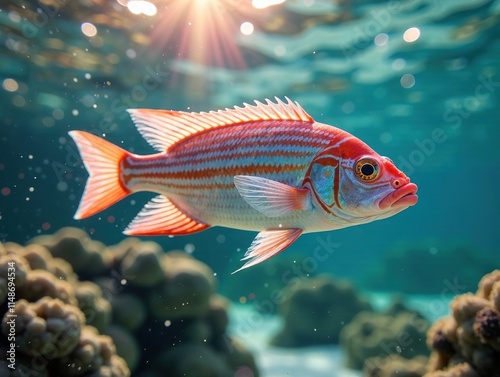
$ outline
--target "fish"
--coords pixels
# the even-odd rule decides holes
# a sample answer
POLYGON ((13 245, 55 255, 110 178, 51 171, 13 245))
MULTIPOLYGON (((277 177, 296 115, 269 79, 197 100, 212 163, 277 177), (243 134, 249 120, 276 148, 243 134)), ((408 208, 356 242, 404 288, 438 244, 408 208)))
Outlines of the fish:
POLYGON ((302 234, 334 230, 388 218, 417 203, 417 186, 387 157, 381 156, 360 139, 337 127, 317 122, 295 101, 275 97, 274 102, 269 99, 222 110, 205 112, 190 112, 140 108, 127 110, 141 135, 157 152, 150 155, 133 154, 92 133, 75 130, 68 132, 77 146, 89 176, 74 219, 83 219, 99 213, 133 193, 147 191, 158 194, 145 205, 124 231, 128 236, 176 236, 193 234, 215 226, 259 232, 243 257, 244 264, 236 272, 260 263, 285 250, 302 234))

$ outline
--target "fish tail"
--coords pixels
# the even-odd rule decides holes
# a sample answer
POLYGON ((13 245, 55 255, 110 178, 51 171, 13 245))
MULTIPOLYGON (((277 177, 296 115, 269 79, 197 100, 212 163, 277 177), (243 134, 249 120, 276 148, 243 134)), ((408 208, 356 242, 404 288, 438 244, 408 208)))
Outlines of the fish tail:
POLYGON ((111 143, 99 137, 89 133, 81 131, 70 131, 69 134, 76 143, 81 155, 84 164, 89 174, 85 189, 77 211, 74 216, 75 219, 82 219, 93 215, 109 207, 129 195, 131 191, 123 182, 121 178, 121 161, 125 158, 130 155, 130 153, 111 143))

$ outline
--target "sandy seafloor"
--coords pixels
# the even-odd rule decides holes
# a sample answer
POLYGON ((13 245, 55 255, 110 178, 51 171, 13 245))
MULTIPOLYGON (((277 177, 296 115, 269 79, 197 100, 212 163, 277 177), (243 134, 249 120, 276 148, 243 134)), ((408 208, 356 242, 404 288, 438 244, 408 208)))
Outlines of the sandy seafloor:
MULTIPOLYGON (((281 348, 270 346, 269 341, 280 329, 283 324, 281 318, 275 315, 270 316, 260 314, 250 305, 243 305, 233 304, 230 310, 230 333, 239 338, 254 354, 262 377, 362 377, 362 372, 355 370, 349 369, 344 366, 344 354, 342 349, 337 345, 312 346, 300 348, 281 348)), ((437 319, 449 313, 449 303, 453 297, 449 293, 435 296, 405 296, 405 302, 407 306, 420 312, 428 319, 433 322, 437 319)), ((381 310, 389 305, 392 295, 376 294, 367 295, 375 309, 381 310)), ((253 377, 245 375, 244 377, 253 377)))

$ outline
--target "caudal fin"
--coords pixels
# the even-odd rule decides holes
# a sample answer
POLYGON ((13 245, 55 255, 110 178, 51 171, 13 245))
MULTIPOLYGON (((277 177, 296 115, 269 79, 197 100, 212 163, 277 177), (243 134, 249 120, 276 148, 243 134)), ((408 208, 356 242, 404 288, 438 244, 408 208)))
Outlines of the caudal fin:
POLYGON ((128 152, 109 142, 99 137, 89 133, 81 131, 72 131, 68 133, 76 143, 81 155, 84 164, 89 174, 85 189, 79 206, 74 216, 75 219, 82 219, 93 215, 107 208, 132 193, 123 183, 120 178, 120 161, 130 154, 128 152))

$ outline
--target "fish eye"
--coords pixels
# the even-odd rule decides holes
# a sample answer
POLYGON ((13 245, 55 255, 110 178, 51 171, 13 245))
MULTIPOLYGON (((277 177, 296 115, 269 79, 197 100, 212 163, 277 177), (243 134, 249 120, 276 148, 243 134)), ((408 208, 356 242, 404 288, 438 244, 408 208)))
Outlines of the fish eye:
POLYGON ((373 160, 368 158, 363 158, 356 163, 355 170, 359 179, 363 181, 372 181, 378 177, 379 171, 379 167, 377 163, 373 160))

